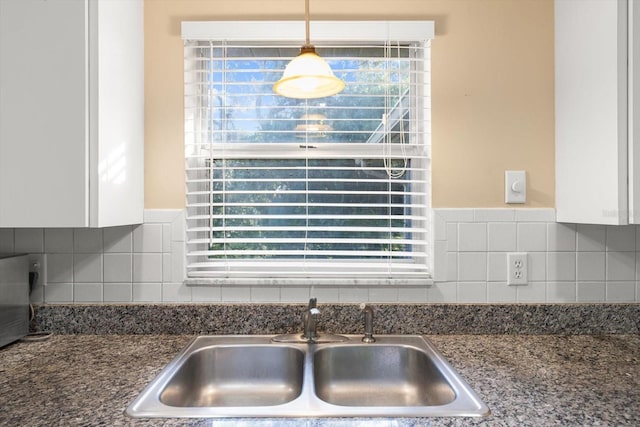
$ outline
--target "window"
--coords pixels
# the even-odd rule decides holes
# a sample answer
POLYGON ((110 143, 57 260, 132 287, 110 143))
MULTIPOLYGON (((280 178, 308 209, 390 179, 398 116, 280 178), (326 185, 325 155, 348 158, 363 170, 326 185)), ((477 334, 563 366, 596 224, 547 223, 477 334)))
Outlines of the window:
POLYGON ((185 137, 187 208, 187 277, 272 283, 273 279, 315 283, 338 280, 342 283, 371 283, 422 282, 430 276, 431 255, 430 218, 430 113, 429 40, 434 30, 430 22, 334 22, 312 23, 312 40, 320 54, 347 84, 345 90, 336 96, 310 100, 289 99, 273 94, 272 85, 279 79, 288 61, 298 53, 303 28, 296 23, 184 23, 185 55, 185 137))

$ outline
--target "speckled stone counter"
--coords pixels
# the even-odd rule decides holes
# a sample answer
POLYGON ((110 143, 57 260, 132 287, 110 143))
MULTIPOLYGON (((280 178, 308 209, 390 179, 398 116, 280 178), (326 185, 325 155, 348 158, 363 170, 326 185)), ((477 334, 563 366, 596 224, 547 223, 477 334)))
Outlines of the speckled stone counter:
MULTIPOLYGON (((626 304, 373 304, 375 312, 375 332, 386 334, 633 334, 640 333, 640 303, 626 304)), ((280 334, 298 332, 301 327, 301 315, 305 308, 305 304, 134 304, 112 305, 36 305, 32 331, 48 330, 60 334, 280 334)), ((325 304, 318 302, 320 310, 319 329, 331 332, 350 334, 360 333, 363 327, 362 314, 358 304, 325 304)))
POLYGON ((492 415, 483 419, 461 418, 343 419, 238 419, 216 420, 162 419, 143 420, 127 418, 122 412, 150 380, 188 343, 192 336, 179 335, 54 335, 50 340, 39 342, 18 342, 0 350, 0 426, 232 426, 252 425, 265 426, 465 426, 472 425, 495 426, 607 426, 638 425, 640 418, 640 335, 563 336, 559 335, 429 335, 431 340, 492 410, 492 415))

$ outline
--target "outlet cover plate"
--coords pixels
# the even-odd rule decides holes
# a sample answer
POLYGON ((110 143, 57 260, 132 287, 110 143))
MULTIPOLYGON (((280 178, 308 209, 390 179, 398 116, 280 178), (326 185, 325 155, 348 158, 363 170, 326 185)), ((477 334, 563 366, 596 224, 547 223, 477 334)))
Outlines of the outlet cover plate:
POLYGON ((507 256, 507 275, 508 273, 507 282, 508 285, 525 285, 528 283, 527 280, 528 271, 527 267, 527 253, 508 253, 507 256))

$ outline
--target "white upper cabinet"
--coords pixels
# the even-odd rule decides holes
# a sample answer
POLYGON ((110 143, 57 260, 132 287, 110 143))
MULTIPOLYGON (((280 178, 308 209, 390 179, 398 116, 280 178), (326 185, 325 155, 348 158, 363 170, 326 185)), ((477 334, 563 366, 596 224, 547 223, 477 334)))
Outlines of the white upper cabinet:
POLYGON ((144 88, 143 83, 143 0, 0 0, 0 227, 98 227, 142 223, 143 201, 144 88))
POLYGON ((637 53, 638 6, 627 0, 592 0, 586 1, 556 0, 555 5, 556 179, 556 199, 557 221, 600 224, 624 224, 638 222, 632 215, 640 212, 634 205, 640 204, 640 196, 635 194, 640 188, 640 176, 636 171, 640 166, 640 159, 634 160, 635 150, 634 128, 640 124, 636 117, 638 109, 634 107, 640 98, 637 93, 640 81, 635 63, 640 57, 637 53))

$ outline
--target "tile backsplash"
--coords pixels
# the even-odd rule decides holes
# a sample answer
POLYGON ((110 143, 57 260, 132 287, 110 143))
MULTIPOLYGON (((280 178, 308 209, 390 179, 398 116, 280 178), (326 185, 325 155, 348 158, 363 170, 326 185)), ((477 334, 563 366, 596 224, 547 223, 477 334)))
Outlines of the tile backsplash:
POLYGON ((188 286, 184 284, 184 212, 180 210, 145 210, 144 224, 100 229, 0 229, 0 252, 22 252, 46 255, 45 275, 31 294, 33 303, 80 303, 265 302, 305 302, 311 295, 323 302, 363 302, 513 303, 640 302, 640 227, 563 224, 555 223, 555 209, 434 209, 434 281, 421 287, 355 286, 255 286, 239 285, 217 286, 188 286), (519 286, 507 285, 507 253, 526 252, 528 263, 528 284, 519 286))
POLYGON ((434 214, 435 289, 439 289, 443 302, 539 303, 606 302, 640 302, 640 268, 640 226, 610 226, 555 223, 555 209, 435 209, 434 214), (528 264, 527 285, 507 286, 507 253, 526 252, 528 264))

